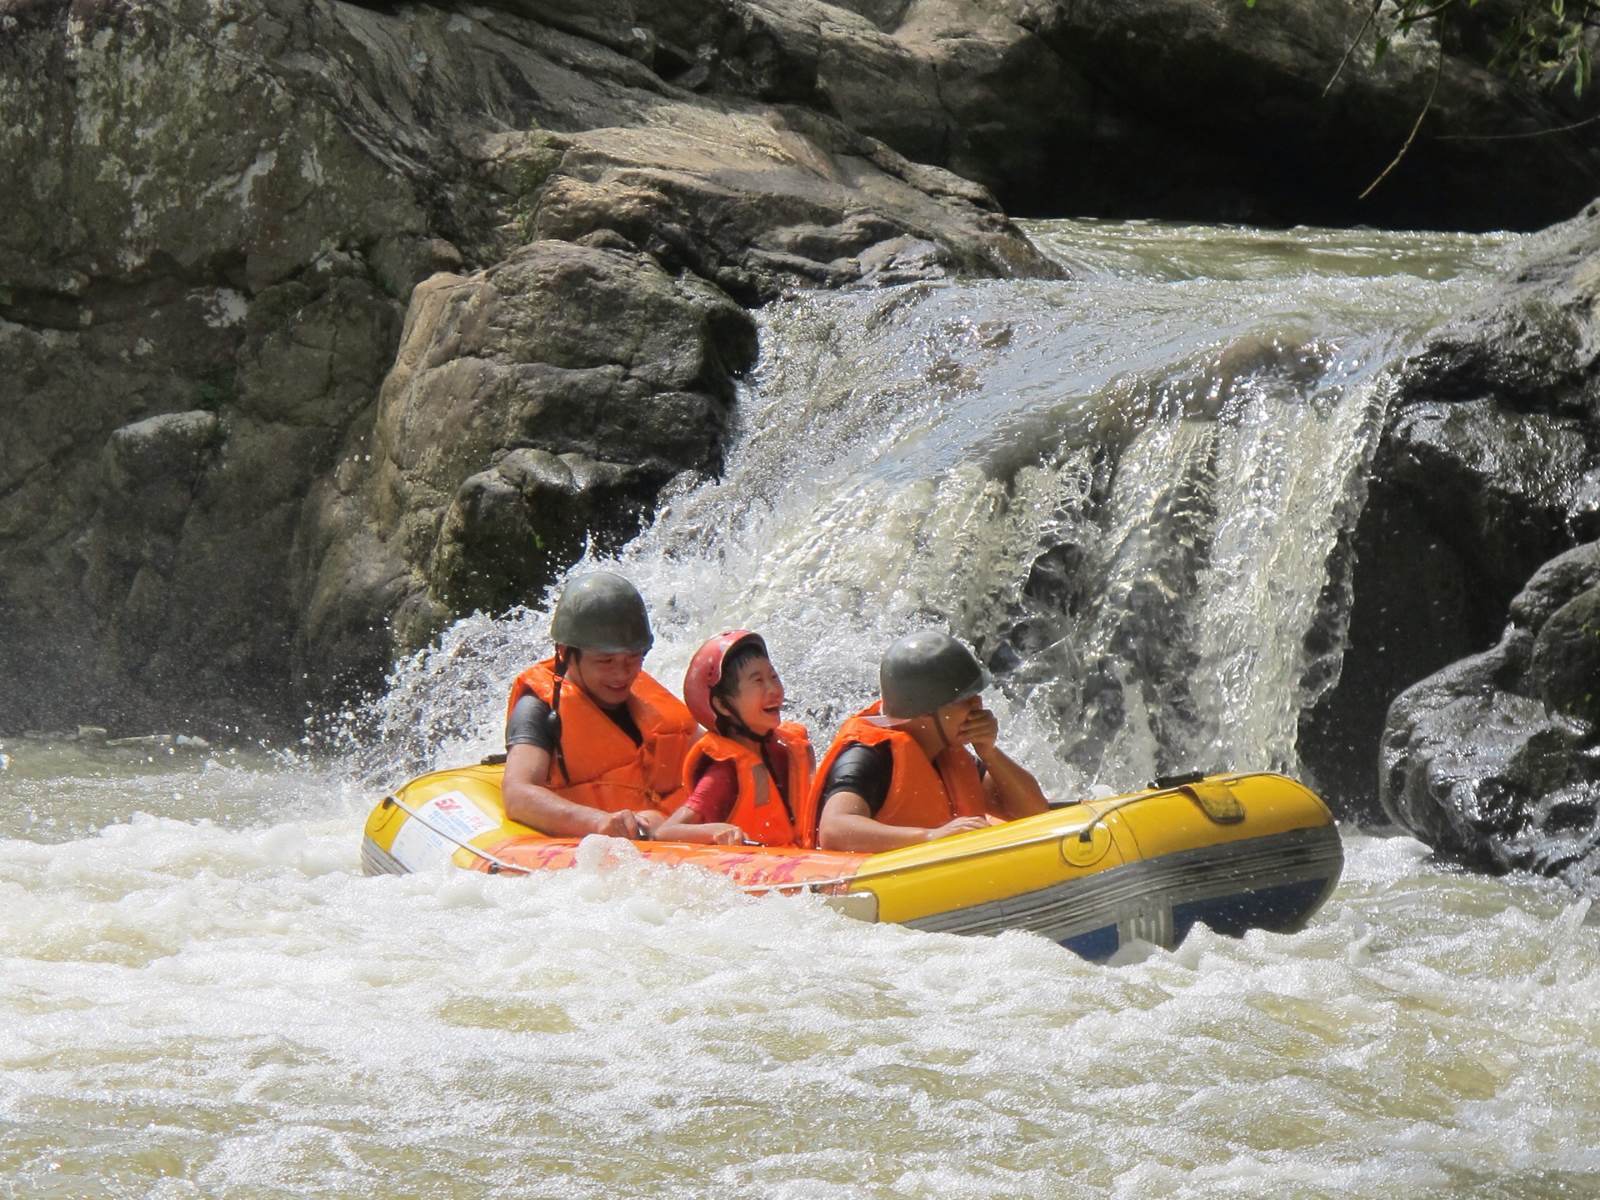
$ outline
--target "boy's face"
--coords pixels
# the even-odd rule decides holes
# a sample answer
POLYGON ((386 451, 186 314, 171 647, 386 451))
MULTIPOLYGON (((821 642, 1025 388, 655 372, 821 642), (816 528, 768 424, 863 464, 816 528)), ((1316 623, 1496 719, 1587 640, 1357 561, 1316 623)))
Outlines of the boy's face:
POLYGON ((571 668, 571 673, 586 693, 598 703, 607 707, 618 707, 626 702, 634 683, 642 671, 643 655, 634 653, 599 654, 585 651, 581 654, 571 668))

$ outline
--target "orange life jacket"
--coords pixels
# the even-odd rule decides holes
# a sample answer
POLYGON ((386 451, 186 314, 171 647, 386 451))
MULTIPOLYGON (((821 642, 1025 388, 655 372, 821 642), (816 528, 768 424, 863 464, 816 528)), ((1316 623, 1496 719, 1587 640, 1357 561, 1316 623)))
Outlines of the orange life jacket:
MULTIPOLYGON (((690 750, 684 766, 684 785, 691 790, 707 761, 732 762, 737 769, 738 795, 726 821, 739 827, 749 839, 770 846, 790 846, 802 844, 799 836, 807 827, 802 810, 809 797, 814 757, 804 725, 786 722, 779 725, 775 737, 786 749, 787 767, 783 790, 780 795, 762 752, 712 731, 704 735, 690 750)), ((812 840, 805 845, 814 845, 815 817, 813 810, 809 826, 812 840)))
POLYGON ((529 667, 512 683, 507 716, 523 696, 532 694, 559 712, 561 756, 552 756, 547 787, 567 800, 608 812, 654 809, 670 814, 684 799, 682 768, 684 757, 699 728, 682 702, 642 671, 633 684, 626 704, 643 738, 638 745, 586 693, 571 674, 564 678, 558 704, 553 703, 555 678, 553 657, 529 667))
POLYGON ((898 727, 884 724, 877 701, 843 723, 816 774, 809 808, 820 816, 822 790, 834 761, 851 744, 876 746, 888 743, 891 753, 891 777, 888 792, 875 818, 884 824, 933 829, 959 816, 985 816, 990 810, 974 756, 963 746, 949 746, 931 761, 911 734, 898 727))

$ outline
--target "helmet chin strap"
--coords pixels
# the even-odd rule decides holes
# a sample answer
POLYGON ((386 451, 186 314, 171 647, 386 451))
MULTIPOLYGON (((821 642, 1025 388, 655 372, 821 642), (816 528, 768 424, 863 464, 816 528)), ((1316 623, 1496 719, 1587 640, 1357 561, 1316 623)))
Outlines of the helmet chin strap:
POLYGON ((559 707, 561 692, 568 668, 567 652, 565 647, 558 647, 555 656, 554 682, 552 692, 549 728, 553 741, 552 760, 563 779, 567 778, 561 742, 561 722, 559 707))
POLYGON ((946 734, 936 712, 917 717, 897 719, 894 724, 908 732, 914 732, 909 727, 922 720, 927 720, 935 733, 940 744, 936 750, 929 751, 922 737, 913 733, 919 743, 930 758, 935 758, 956 745, 946 734))
POLYGON ((720 718, 727 721, 736 733, 752 741, 763 744, 776 734, 776 729, 766 735, 757 735, 736 713, 729 711, 724 711, 718 707, 716 702, 719 697, 713 696, 710 701, 713 711, 720 718))

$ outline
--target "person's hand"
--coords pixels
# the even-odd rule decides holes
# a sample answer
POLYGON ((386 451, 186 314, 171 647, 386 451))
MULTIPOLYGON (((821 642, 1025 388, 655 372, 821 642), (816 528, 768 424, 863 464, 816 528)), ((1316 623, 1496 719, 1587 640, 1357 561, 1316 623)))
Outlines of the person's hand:
POLYGON ((667 818, 665 814, 657 810, 650 809, 636 811, 634 815, 645 836, 654 838, 667 818))
POLYGON ((974 708, 965 718, 958 733, 958 742, 970 744, 977 750, 981 751, 992 747, 998 735, 998 721, 992 712, 984 708, 974 708))
POLYGON ((989 823, 985 816, 968 816, 957 818, 945 824, 926 832, 925 840, 930 841, 961 833, 987 828, 989 823))
POLYGON ((732 845, 741 843, 746 839, 743 830, 736 825, 725 823, 707 823, 700 826, 710 834, 710 844, 719 845, 732 845))
POLYGON ((591 831, 606 836, 636 840, 650 837, 648 827, 640 821, 640 814, 625 810, 613 813, 596 812, 596 827, 591 831))

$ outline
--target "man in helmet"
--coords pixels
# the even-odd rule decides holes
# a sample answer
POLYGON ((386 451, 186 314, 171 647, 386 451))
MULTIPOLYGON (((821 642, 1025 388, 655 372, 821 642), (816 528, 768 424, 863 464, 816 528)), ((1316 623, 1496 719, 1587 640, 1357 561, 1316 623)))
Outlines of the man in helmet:
POLYGON ((682 799, 684 758, 699 729, 685 706, 641 669, 653 639, 643 599, 628 580, 605 571, 573 578, 562 591, 550 626, 555 655, 522 671, 512 686, 507 712, 507 754, 502 795, 508 818, 553 836, 578 837, 591 833, 633 838, 647 837, 682 799))
POLYGON ((844 723, 818 771, 816 801, 821 812, 818 844, 825 849, 877 852, 981 828, 993 818, 1010 819, 1045 812, 1049 806, 1036 778, 996 747, 997 719, 982 706, 980 695, 991 679, 969 648, 949 635, 931 630, 907 635, 890 646, 880 663, 881 699, 844 723))

